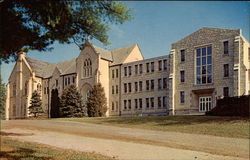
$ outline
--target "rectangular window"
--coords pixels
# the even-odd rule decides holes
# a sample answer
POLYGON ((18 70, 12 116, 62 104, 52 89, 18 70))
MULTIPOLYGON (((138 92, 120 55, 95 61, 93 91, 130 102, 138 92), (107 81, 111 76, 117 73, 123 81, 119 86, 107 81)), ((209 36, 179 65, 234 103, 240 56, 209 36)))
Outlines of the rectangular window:
POLYGON ((158 108, 161 108, 162 102, 161 101, 161 97, 158 97, 158 108))
POLYGON ((135 65, 135 73, 137 76, 138 72, 138 65, 135 65))
POLYGON ((118 85, 116 85, 116 94, 118 94, 119 90, 118 89, 118 85))
POLYGON ((134 103, 135 101, 135 109, 138 109, 138 99, 135 99, 134 103))
POLYGON ((146 80, 146 90, 149 90, 149 80, 146 80))
POLYGON ((128 84, 124 83, 124 93, 127 93, 127 85, 128 84))
POLYGON ((127 76, 127 67, 124 67, 124 76, 127 76))
POLYGON ((196 84, 207 84, 212 83, 212 46, 208 46, 201 48, 197 48, 196 51, 196 84))
POLYGON ((70 77, 68 77, 68 84, 70 84, 70 77))
POLYGON ((67 86, 67 78, 65 78, 65 86, 67 86))
POLYGON ((167 78, 163 78, 163 88, 166 89, 167 87, 167 78))
POLYGON ((127 108, 127 100, 124 100, 124 110, 128 109, 127 108))
POLYGON ((129 76, 132 75, 132 67, 130 66, 128 66, 129 74, 129 76))
POLYGON ((114 94, 114 86, 112 86, 112 94, 114 94))
POLYGON ((47 94, 49 94, 49 87, 47 87, 47 94))
POLYGON ((140 73, 141 75, 143 72, 143 65, 141 64, 139 65, 140 73))
POLYGON ((162 78, 158 79, 158 89, 162 89, 162 79, 160 79, 162 78))
POLYGON ((181 62, 184 62, 185 60, 185 50, 182 50, 180 51, 181 55, 181 62))
POLYGON ((229 77, 229 64, 224 64, 224 77, 229 77))
POLYGON ((139 91, 138 90, 138 82, 135 82, 135 92, 139 91))
POLYGON ((112 79, 114 79, 114 74, 115 74, 113 69, 112 72, 112 79))
POLYGON ((118 69, 116 69, 116 78, 118 78, 119 74, 118 69))
POLYGON ((158 63, 158 70, 161 71, 162 69, 162 60, 159 60, 158 63))
POLYGON ((154 98, 152 98, 154 97, 150 98, 151 104, 151 108, 154 108, 154 98))
POLYGON ((149 70, 149 63, 146 63, 146 71, 148 74, 149 70))
POLYGON ((131 83, 128 83, 128 89, 129 87, 128 92, 131 92, 131 83))
POLYGON ((75 83, 75 78, 74 76, 72 82, 75 83))
POLYGON ((128 100, 128 108, 130 111, 131 107, 131 100, 128 100))
POLYGON ((146 107, 149 108, 149 98, 146 98, 146 107))
POLYGON ((167 97, 165 95, 163 98, 163 108, 166 108, 167 106, 167 97))
POLYGON ((167 62, 166 58, 163 62, 164 68, 163 66, 164 70, 167 70, 167 62))
POLYGON ((180 80, 181 82, 185 82, 185 71, 180 71, 180 80))
POLYGON ((224 49, 224 54, 229 54, 229 42, 228 41, 224 41, 223 43, 224 49))
POLYGON ((199 97, 199 110, 200 112, 204 112, 208 111, 212 109, 212 100, 211 96, 207 96, 209 97, 199 97))
POLYGON ((142 99, 140 97, 139 102, 139 108, 142 109, 142 99))
POLYGON ((151 62, 151 72, 154 72, 154 62, 151 62))
POLYGON ((139 91, 142 91, 142 81, 139 81, 139 91))
MULTIPOLYGON (((44 94, 46 94, 46 87, 44 87, 44 94)), ((13 94, 14 96, 14 93, 13 94)))
POLYGON ((229 87, 224 87, 223 89, 223 93, 224 97, 228 97, 229 95, 229 87))
POLYGON ((114 111, 114 102, 112 102, 112 111, 114 111))
POLYGON ((181 104, 185 103, 185 95, 184 91, 180 91, 180 103, 183 103, 181 104))
MULTIPOLYGON (((58 78, 56 81, 56 88, 58 85, 58 78)), ((73 83, 74 83, 74 82, 73 81, 73 83)))
POLYGON ((118 101, 116 101, 116 112, 118 109, 118 101))
POLYGON ((151 80, 151 90, 154 90, 154 80, 151 80))

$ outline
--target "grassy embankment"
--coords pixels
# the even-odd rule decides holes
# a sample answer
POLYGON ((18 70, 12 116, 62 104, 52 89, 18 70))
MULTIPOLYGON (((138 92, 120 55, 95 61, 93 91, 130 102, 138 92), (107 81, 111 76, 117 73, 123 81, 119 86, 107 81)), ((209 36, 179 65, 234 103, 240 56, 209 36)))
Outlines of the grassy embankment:
POLYGON ((136 128, 156 130, 167 131, 174 131, 179 132, 199 134, 203 134, 227 137, 245 138, 249 138, 249 118, 233 117, 227 117, 205 116, 150 116, 146 117, 112 117, 104 118, 106 117, 100 118, 67 118, 53 119, 56 120, 62 120, 82 122, 86 122, 90 123, 110 125, 123 127, 136 128))

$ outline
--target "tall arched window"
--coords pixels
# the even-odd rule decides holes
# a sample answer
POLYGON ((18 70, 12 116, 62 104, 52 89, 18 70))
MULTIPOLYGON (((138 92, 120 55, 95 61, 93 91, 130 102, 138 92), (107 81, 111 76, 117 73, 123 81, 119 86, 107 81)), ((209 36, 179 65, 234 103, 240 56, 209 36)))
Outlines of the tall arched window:
POLYGON ((92 76, 92 63, 90 59, 89 58, 84 60, 83 73, 83 77, 88 77, 92 76))

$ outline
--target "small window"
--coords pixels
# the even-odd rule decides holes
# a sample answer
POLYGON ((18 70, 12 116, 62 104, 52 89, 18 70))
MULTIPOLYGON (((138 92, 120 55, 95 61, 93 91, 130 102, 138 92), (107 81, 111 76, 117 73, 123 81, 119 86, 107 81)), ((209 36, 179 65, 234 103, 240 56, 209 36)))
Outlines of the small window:
POLYGON ((116 85, 116 94, 118 94, 119 90, 118 89, 118 85, 116 85))
POLYGON ((184 62, 185 60, 185 50, 182 50, 180 51, 181 55, 181 62, 184 62))
POLYGON ((131 92, 131 83, 128 83, 128 89, 129 87, 128 91, 131 92))
POLYGON ((158 88, 159 90, 162 89, 162 79, 160 79, 162 78, 158 79, 158 88))
POLYGON ((138 90, 138 82, 135 82, 135 92, 139 91, 138 90))
POLYGON ((124 110, 128 109, 127 108, 127 100, 124 100, 124 110))
POLYGON ((167 70, 167 62, 166 58, 163 62, 164 68, 164 70, 167 70))
POLYGON ((163 98, 163 108, 166 108, 167 106, 167 97, 165 95, 163 98))
POLYGON ((127 93, 127 83, 124 83, 124 93, 127 93))
POLYGON ((128 100, 128 108, 130 111, 131 107, 131 100, 128 100))
POLYGON ((154 108, 154 98, 152 98, 154 97, 150 98, 151 104, 151 108, 154 108))
POLYGON ((118 69, 116 69, 116 78, 118 78, 119 74, 118 69))
POLYGON ((161 99, 161 97, 158 97, 158 108, 161 108, 162 104, 161 99))
POLYGON ((124 76, 127 76, 127 67, 124 67, 124 76))
POLYGON ((114 94, 114 86, 112 86, 112 94, 114 94))
POLYGON ((151 62, 151 72, 154 72, 154 62, 151 62))
POLYGON ((229 77, 229 64, 224 64, 224 77, 229 77))
MULTIPOLYGON (((58 85, 58 79, 56 79, 56 88, 58 85)), ((73 79, 74 81, 74 78, 73 79)), ((73 81, 73 83, 74 83, 74 82, 73 81)))
POLYGON ((138 74, 138 65, 135 65, 135 74, 138 74))
POLYGON ((185 103, 185 95, 184 91, 180 91, 180 103, 183 103, 181 104, 185 103))
POLYGON ((149 63, 146 63, 146 70, 148 74, 149 71, 149 63))
POLYGON ((224 87, 223 89, 223 93, 224 97, 228 97, 229 95, 229 87, 224 87))
POLYGON ((142 99, 140 97, 139 102, 139 108, 142 109, 142 99))
POLYGON ((114 79, 114 74, 115 74, 113 69, 112 72, 112 79, 114 79))
POLYGON ((140 64, 139 65, 140 74, 144 73, 143 72, 143 66, 144 65, 140 64))
POLYGON ((229 54, 229 42, 228 41, 224 41, 223 43, 224 47, 224 54, 229 54))
POLYGON ((132 67, 130 66, 128 66, 129 74, 129 76, 132 75, 132 67))
POLYGON ((142 81, 139 81, 139 91, 142 91, 142 81))
POLYGON ((146 80, 146 90, 149 90, 149 80, 146 80))
POLYGON ((135 109, 138 109, 138 99, 136 99, 134 100, 135 104, 135 109))
POLYGON ((151 80, 151 90, 154 90, 154 80, 151 80))
POLYGON ((112 111, 114 111, 114 102, 112 102, 112 111))
POLYGON ((72 82, 75 83, 75 77, 73 77, 72 82))
POLYGON ((163 78, 163 88, 166 89, 167 87, 167 78, 163 78))
POLYGON ((44 94, 46 94, 46 87, 44 87, 44 94))
POLYGON ((146 98, 146 107, 149 108, 149 98, 146 98))
POLYGON ((159 60, 158 63, 158 70, 161 71, 162 69, 162 60, 159 60))
POLYGON ((49 87, 47 87, 47 94, 49 94, 49 87))
POLYGON ((180 71, 180 80, 181 82, 185 82, 185 71, 180 71))

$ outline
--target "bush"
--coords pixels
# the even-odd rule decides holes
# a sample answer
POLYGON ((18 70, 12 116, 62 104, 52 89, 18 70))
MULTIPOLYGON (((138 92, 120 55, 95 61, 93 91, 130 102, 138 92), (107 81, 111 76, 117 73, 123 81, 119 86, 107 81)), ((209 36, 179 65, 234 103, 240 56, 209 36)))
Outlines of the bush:
POLYGON ((32 115, 33 114, 34 117, 38 117, 40 113, 41 114, 45 112, 43 110, 42 107, 42 102, 40 94, 36 91, 38 90, 36 90, 32 93, 31 102, 29 107, 29 111, 32 115))

